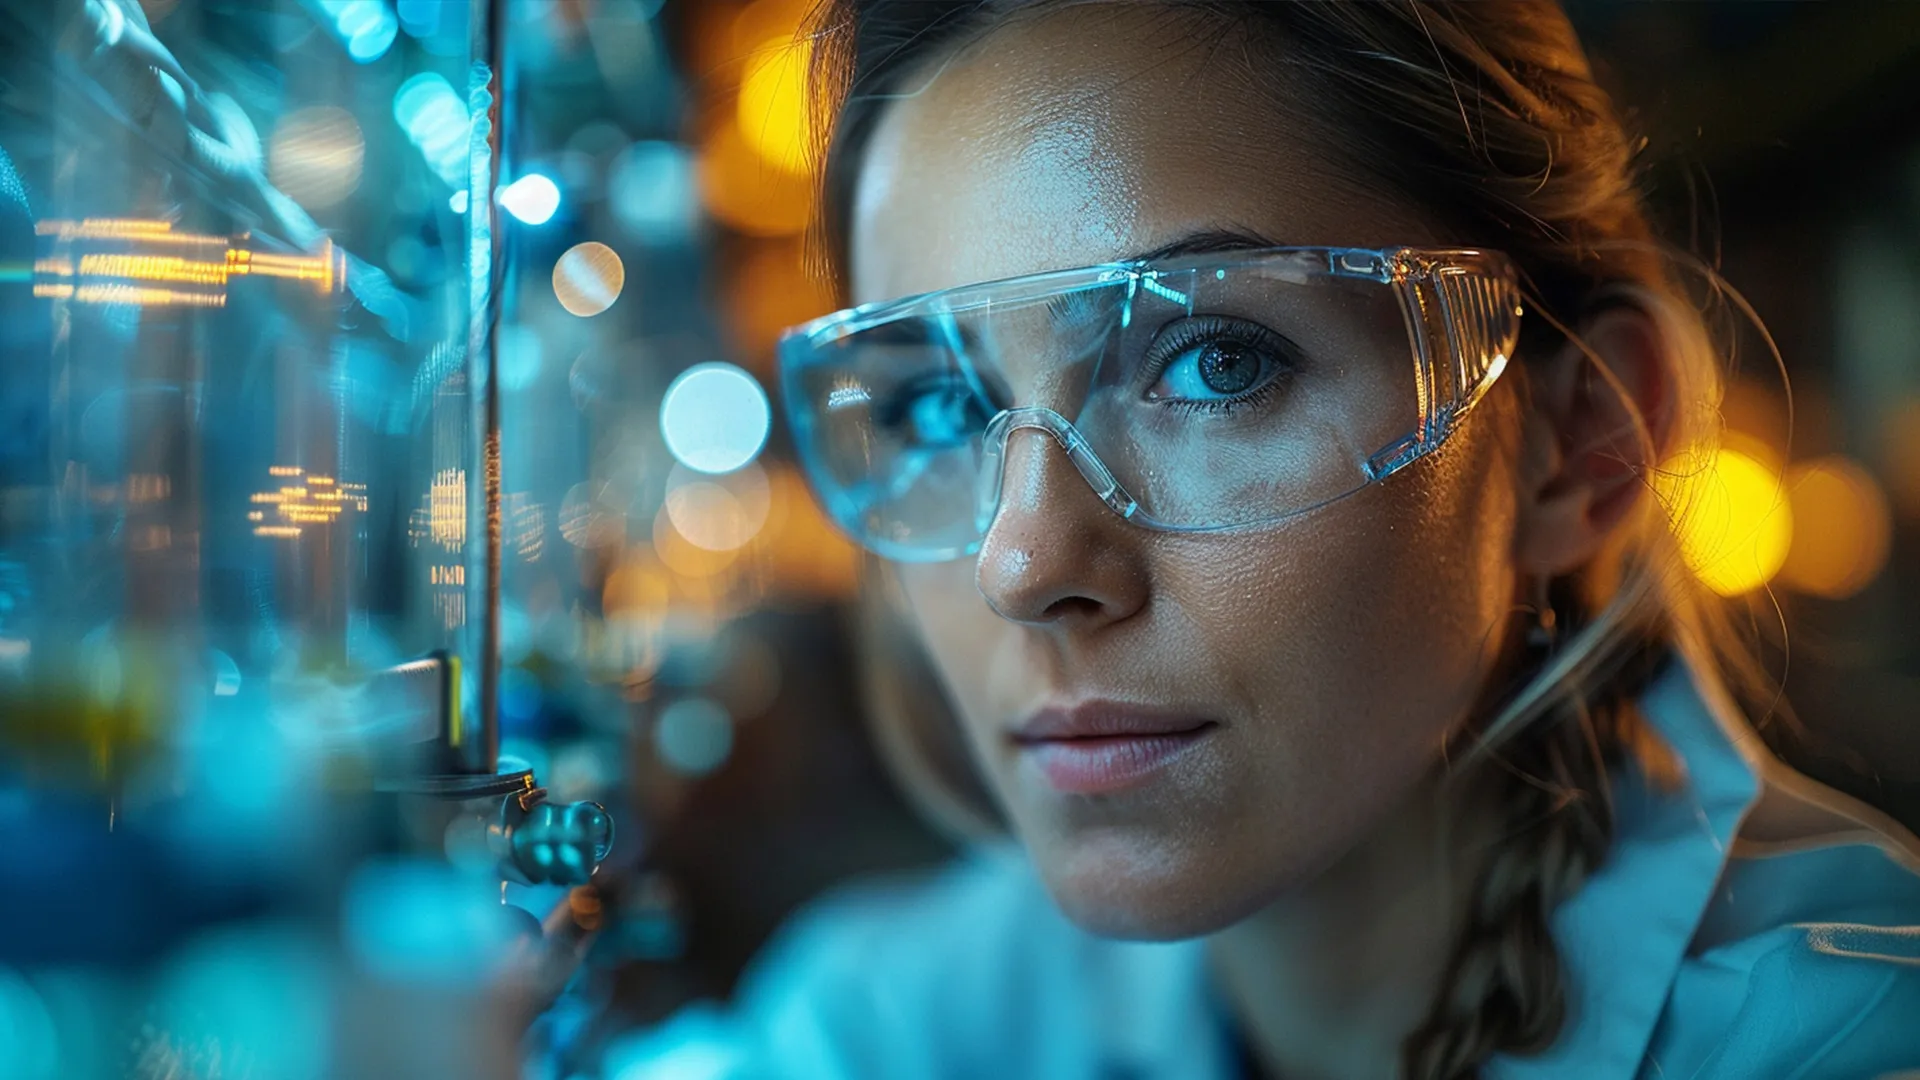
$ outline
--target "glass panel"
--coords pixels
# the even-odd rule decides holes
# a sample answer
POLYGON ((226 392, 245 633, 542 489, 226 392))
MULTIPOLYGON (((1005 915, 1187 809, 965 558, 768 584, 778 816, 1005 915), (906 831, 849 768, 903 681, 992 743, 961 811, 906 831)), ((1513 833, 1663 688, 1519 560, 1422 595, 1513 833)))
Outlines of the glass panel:
POLYGON ((469 123, 471 50, 489 48, 461 5, 443 5, 434 34, 402 40, 393 11, 379 3, 148 6, 167 18, 154 26, 138 3, 9 4, 0 14, 8 90, 0 131, 12 197, 5 202, 7 402, 16 424, 0 457, 0 572, 34 585, 9 599, 0 629, 16 660, 0 694, 57 713, 102 709, 129 732, 93 754, 111 777, 123 776, 117 757, 215 710, 263 714, 296 738, 348 745, 377 734, 417 743, 447 729, 461 768, 491 767, 473 720, 476 679, 390 681, 379 674, 408 660, 480 656, 485 508, 480 454, 485 416, 475 392, 474 312, 484 310, 492 266, 485 214, 467 214, 474 180, 487 185, 486 125, 469 123))

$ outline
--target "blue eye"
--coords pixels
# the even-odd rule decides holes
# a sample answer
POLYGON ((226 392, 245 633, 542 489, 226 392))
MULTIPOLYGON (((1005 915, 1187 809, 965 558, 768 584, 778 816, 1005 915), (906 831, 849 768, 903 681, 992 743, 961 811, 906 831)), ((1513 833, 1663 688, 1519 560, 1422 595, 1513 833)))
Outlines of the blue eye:
POLYGON ((1163 332, 1150 351, 1148 362, 1156 368, 1156 380, 1145 394, 1150 401, 1208 404, 1234 402, 1256 393, 1291 368, 1284 341, 1262 326, 1210 316, 1184 320, 1163 332))
POLYGON ((990 407, 957 372, 920 378, 901 388, 891 395, 877 417, 878 423, 893 432, 900 441, 920 450, 941 450, 961 445, 983 432, 991 419, 990 407))

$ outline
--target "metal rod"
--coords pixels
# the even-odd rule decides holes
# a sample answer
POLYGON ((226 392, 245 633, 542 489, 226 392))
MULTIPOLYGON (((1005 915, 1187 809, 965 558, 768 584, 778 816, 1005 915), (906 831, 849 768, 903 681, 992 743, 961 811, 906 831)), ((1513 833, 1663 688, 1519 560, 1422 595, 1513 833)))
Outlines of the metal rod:
POLYGON ((498 334, 505 291, 506 245, 499 240, 500 210, 495 200, 505 143, 506 49, 507 0, 471 0, 469 109, 475 113, 470 156, 469 226, 470 328, 468 354, 469 386, 477 396, 485 525, 481 596, 481 631, 476 660, 479 670, 479 700, 475 703, 478 737, 467 759, 476 771, 492 772, 497 766, 502 544, 498 334), (484 122, 477 110, 485 108, 484 122))

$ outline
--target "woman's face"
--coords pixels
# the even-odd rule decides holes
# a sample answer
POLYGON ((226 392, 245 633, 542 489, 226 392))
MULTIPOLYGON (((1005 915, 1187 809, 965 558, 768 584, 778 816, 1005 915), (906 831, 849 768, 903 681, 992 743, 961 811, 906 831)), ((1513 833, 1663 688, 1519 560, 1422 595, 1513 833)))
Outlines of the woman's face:
MULTIPOLYGON (((977 757, 1054 896, 1074 919, 1096 932, 1158 939, 1220 930, 1322 871, 1409 799, 1436 766, 1444 737, 1462 720, 1495 662, 1512 600, 1518 413, 1509 379, 1439 454, 1323 509, 1264 530, 1180 535, 1130 525, 1102 504, 1054 441, 1033 430, 1014 433, 1007 446, 1003 503, 976 559, 897 568, 912 618, 955 704, 977 757), (1076 743, 1026 738, 1050 722, 1076 733, 1116 724, 1130 736, 1076 743)), ((1067 9, 1007 26, 934 66, 884 113, 857 178, 851 244, 853 287, 859 301, 1111 260, 1202 232, 1249 231, 1290 244, 1384 246, 1440 241, 1415 211, 1371 193, 1318 137, 1243 79, 1238 45, 1217 43, 1163 12, 1115 6, 1067 9)))

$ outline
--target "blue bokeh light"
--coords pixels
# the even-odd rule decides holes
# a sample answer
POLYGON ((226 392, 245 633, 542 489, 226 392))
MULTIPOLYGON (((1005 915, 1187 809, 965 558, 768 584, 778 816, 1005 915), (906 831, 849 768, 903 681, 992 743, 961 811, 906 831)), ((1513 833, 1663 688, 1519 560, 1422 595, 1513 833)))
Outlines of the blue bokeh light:
POLYGON ((617 218, 638 239, 649 244, 668 245, 690 242, 699 218, 696 164, 688 148, 669 142, 642 140, 622 150, 609 169, 607 192, 609 204, 617 218))
POLYGON ((370 64, 384 56, 391 48, 399 32, 399 25, 393 13, 379 0, 318 0, 318 6, 322 14, 331 21, 333 31, 345 47, 349 57, 359 64, 370 64))
POLYGON ((656 722, 654 734, 655 747, 662 760, 675 771, 685 775, 698 776, 711 772, 724 763, 730 754, 733 743, 733 720, 722 706, 707 698, 689 697, 675 702, 662 711, 656 722))
POLYGON ((435 174, 448 185, 463 191, 467 185, 470 116, 466 106, 446 79, 436 72, 424 72, 407 79, 395 93, 393 111, 395 120, 423 155, 435 174))
POLYGON ((463 876, 445 863, 428 860, 380 859, 363 864, 348 883, 343 908, 343 937, 350 955, 362 969, 379 978, 403 984, 469 985, 490 975, 507 954, 507 948, 517 940, 518 928, 503 915, 496 888, 463 876))
POLYGON ((522 177, 501 190, 498 197, 501 205, 518 220, 529 225, 541 225, 550 221, 558 210, 561 200, 561 193, 554 181, 543 175, 536 173, 522 177))
POLYGON ((248 1073, 297 1080, 322 1080, 330 1075, 329 1037, 332 1027, 332 975, 324 943, 299 925, 269 921, 220 927, 190 942, 171 958, 157 983, 153 1030, 169 1044, 197 1053, 217 1053, 225 1060, 246 1063, 248 1073))
POLYGON ((403 27, 408 34, 417 38, 430 38, 442 32, 443 18, 448 5, 445 0, 397 0, 396 12, 403 27))
POLYGON ((732 364, 713 362, 693 366, 674 379, 661 404, 660 423, 662 436, 674 458, 694 471, 722 475, 746 466, 760 453, 770 432, 771 416, 767 395, 751 374, 732 364))

